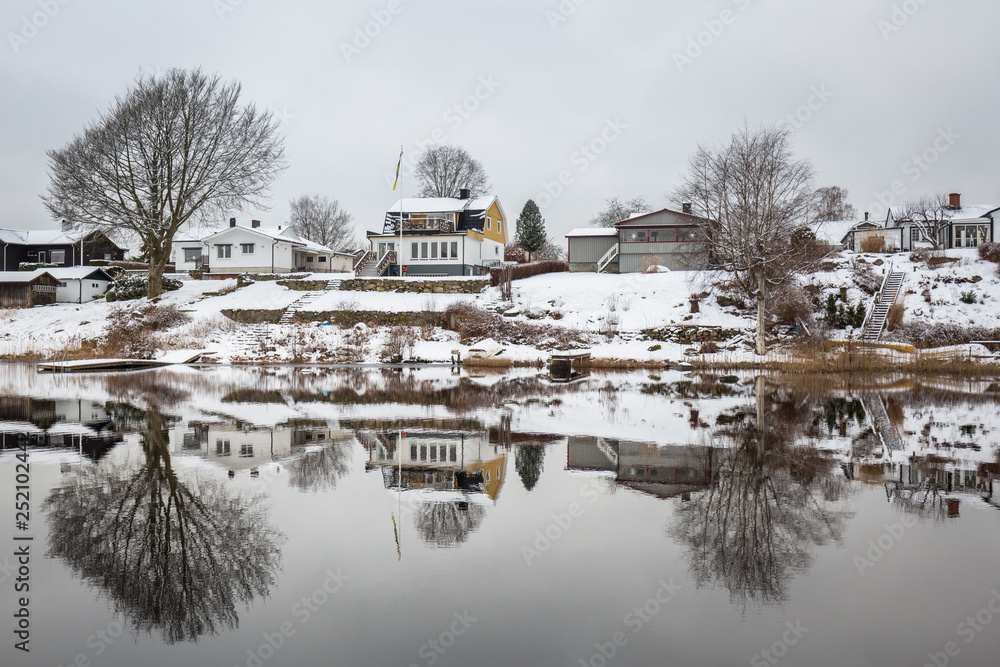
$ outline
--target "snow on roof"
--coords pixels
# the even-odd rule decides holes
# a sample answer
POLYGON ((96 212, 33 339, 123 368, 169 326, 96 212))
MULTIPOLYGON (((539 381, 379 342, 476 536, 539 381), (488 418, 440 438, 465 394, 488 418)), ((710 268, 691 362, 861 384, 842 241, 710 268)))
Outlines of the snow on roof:
POLYGON ((401 202, 403 213, 454 213, 464 211, 483 210, 488 209, 495 200, 496 196, 486 196, 470 199, 448 198, 403 198, 388 209, 386 213, 399 213, 401 202))
POLYGON ((48 269, 38 269, 31 271, 0 271, 0 283, 17 283, 30 282, 42 274, 48 273, 48 269))
POLYGON ((79 235, 74 232, 64 232, 60 230, 24 230, 0 229, 0 242, 16 244, 49 245, 75 244, 79 239, 79 235))
POLYGON ((41 269, 59 280, 74 279, 83 279, 91 277, 96 272, 104 275, 96 279, 111 280, 111 277, 102 269, 98 267, 88 266, 75 266, 71 267, 56 267, 41 269))
POLYGON ((853 220, 839 220, 837 221, 825 221, 814 223, 814 229, 817 239, 826 241, 832 244, 839 244, 847 234, 858 222, 853 220))
MULTIPOLYGON (((1000 209, 1000 204, 992 205, 968 205, 955 209, 944 207, 943 212, 944 216, 951 220, 974 220, 984 218, 990 213, 1000 209)), ((906 219, 910 207, 906 206, 893 206, 889 208, 889 214, 892 220, 906 219)))
POLYGON ((586 228, 576 228, 572 230, 565 235, 567 237, 615 237, 619 234, 617 228, 595 227, 588 227, 586 228))

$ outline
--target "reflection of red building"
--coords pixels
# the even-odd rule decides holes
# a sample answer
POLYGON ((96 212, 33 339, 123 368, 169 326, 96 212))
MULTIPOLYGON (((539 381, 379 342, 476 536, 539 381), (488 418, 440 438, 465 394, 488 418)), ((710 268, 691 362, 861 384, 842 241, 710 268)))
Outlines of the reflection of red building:
POLYGON ((567 469, 574 470, 607 471, 615 474, 616 482, 635 490, 662 498, 681 496, 706 489, 711 482, 715 460, 714 451, 712 447, 671 445, 663 446, 649 443, 618 440, 587 436, 572 436, 568 438, 567 457, 567 469))

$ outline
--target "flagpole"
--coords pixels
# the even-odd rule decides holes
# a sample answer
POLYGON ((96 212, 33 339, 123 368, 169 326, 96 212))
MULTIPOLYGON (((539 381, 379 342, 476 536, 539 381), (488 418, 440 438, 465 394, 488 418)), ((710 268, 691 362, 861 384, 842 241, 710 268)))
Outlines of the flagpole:
MULTIPOLYGON (((400 208, 399 231, 399 245, 397 253, 397 271, 399 280, 403 278, 402 256, 403 250, 403 195, 402 186, 400 186, 400 208)), ((403 146, 401 145, 399 176, 401 180, 401 159, 403 152, 403 146)))

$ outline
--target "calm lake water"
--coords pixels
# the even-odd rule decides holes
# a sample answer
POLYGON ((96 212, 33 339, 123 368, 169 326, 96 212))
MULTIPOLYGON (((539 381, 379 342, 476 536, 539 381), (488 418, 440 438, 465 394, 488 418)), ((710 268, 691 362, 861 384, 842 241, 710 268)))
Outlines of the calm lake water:
POLYGON ((1000 386, 992 382, 888 378, 739 377, 737 382, 675 372, 595 375, 562 384, 534 371, 474 377, 445 368, 370 369, 278 368, 184 368, 127 374, 38 375, 31 366, 0 365, 0 597, 0 665, 230 666, 299 665, 996 665, 1000 658, 1000 386), (17 457, 28 455, 29 516, 17 515, 16 485, 27 481, 17 457), (17 549, 28 549, 26 571, 18 572, 17 549), (21 638, 14 633, 26 612, 29 620, 21 638))

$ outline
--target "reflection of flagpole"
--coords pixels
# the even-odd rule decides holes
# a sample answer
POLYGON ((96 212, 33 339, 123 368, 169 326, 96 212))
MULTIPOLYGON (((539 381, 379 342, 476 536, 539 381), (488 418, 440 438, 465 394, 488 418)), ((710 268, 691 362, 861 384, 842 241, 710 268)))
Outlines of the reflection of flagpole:
MULTIPOLYGON (((402 475, 402 431, 397 431, 397 456, 399 460, 397 485, 398 489, 398 508, 397 510, 400 515, 400 522, 402 517, 401 512, 402 475)), ((394 531, 397 549, 397 560, 401 560, 401 550, 399 536, 399 531, 394 517, 393 516, 394 531)))

